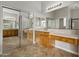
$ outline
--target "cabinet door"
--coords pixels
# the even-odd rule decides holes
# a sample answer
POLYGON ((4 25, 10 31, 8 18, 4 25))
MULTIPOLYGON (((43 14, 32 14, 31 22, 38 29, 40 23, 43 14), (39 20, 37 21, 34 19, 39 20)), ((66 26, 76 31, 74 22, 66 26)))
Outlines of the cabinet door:
POLYGON ((40 41, 41 45, 47 48, 48 48, 52 47, 52 43, 50 42, 49 33, 48 32, 44 32, 40 34, 40 41))
POLYGON ((73 39, 75 40, 74 43, 75 45, 79 45, 79 40, 77 39, 73 39))
POLYGON ((16 30, 11 31, 13 32, 13 35, 11 36, 16 36, 16 30))
POLYGON ((12 37, 15 33, 13 30, 11 33, 12 37))
POLYGON ((55 37, 53 35, 49 35, 49 42, 51 46, 54 46, 55 44, 55 37))
POLYGON ((6 37, 7 35, 7 31, 3 30, 3 36, 6 37))
POLYGON ((11 31, 9 30, 7 31, 9 38, 11 35, 11 31))

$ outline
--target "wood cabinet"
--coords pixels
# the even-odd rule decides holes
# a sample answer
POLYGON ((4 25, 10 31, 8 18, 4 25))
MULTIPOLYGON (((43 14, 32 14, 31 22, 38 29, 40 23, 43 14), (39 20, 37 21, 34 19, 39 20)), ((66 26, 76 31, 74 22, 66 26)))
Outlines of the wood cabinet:
POLYGON ((79 45, 79 39, 77 40, 76 41, 77 45, 79 45))
POLYGON ((52 44, 50 45, 54 47, 55 45, 55 38, 51 35, 49 35, 49 43, 52 44))
POLYGON ((49 32, 36 31, 35 34, 37 44, 38 44, 44 47, 48 48, 52 48, 54 43, 54 38, 53 40, 52 35, 49 35, 49 32))
POLYGON ((49 33, 47 32, 40 32, 40 44, 45 47, 49 47, 49 33))
POLYGON ((79 45, 79 40, 77 39, 66 37, 65 37, 54 35, 51 36, 55 38, 53 39, 60 41, 65 42, 70 44, 79 45))
POLYGON ((31 30, 27 30, 26 34, 27 33, 26 37, 27 35, 27 40, 28 38, 31 42, 33 39, 33 31, 31 30))
POLYGON ((3 30, 3 37, 9 37, 14 36, 18 36, 18 29, 5 29, 7 30, 3 30))
POLYGON ((35 38, 37 42, 40 37, 40 31, 35 31, 35 38))

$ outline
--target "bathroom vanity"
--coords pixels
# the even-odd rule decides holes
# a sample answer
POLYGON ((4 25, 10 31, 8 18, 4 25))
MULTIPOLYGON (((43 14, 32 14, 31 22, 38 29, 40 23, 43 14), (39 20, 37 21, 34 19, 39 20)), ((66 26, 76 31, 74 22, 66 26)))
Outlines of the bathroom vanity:
POLYGON ((7 37, 18 36, 18 29, 4 29, 3 32, 3 37, 7 37))

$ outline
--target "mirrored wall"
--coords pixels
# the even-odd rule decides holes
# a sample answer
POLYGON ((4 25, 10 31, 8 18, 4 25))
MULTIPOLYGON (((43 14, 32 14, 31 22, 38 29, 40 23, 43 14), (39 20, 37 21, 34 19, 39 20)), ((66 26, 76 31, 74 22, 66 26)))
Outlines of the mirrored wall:
POLYGON ((57 19, 53 18, 49 17, 51 18, 46 18, 48 27, 50 29, 68 29, 66 28, 67 24, 66 21, 67 23, 67 19, 65 18, 59 18, 57 19))
POLYGON ((36 17, 36 21, 35 19, 36 23, 35 24, 36 28, 42 28, 40 29, 45 28, 47 27, 46 24, 46 19, 42 17, 36 17))
POLYGON ((55 11, 51 12, 53 14, 52 17, 46 17, 47 23, 49 30, 50 28, 53 29, 66 29, 75 30, 79 30, 79 22, 78 24, 79 20, 79 7, 77 3, 73 3, 75 4, 72 4, 68 6, 55 11))

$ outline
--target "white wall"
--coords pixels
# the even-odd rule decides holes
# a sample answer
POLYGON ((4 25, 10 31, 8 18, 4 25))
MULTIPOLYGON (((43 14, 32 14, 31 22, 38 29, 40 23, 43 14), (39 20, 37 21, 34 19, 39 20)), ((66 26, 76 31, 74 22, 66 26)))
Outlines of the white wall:
POLYGON ((79 9, 72 9, 71 12, 71 17, 74 18, 79 18, 79 9))
POLYGON ((53 12, 54 14, 54 18, 57 18, 68 17, 68 7, 63 7, 65 8, 62 8, 53 12))
POLYGON ((75 2, 71 1, 45 1, 43 2, 42 3, 42 11, 43 13, 48 12, 54 11, 67 6, 75 2), (61 2, 62 2, 63 3, 62 6, 49 10, 46 9, 49 7, 55 5, 61 2))
POLYGON ((41 2, 39 1, 3 1, 3 5, 7 6, 11 8, 18 9, 24 11, 30 11, 41 12, 41 2))
POLYGON ((53 4, 59 2, 57 1, 43 1, 42 4, 42 12, 45 13, 47 7, 52 5, 53 4))
POLYGON ((42 7, 41 8, 41 12, 48 17, 52 17, 53 19, 53 13, 49 12, 49 13, 44 12, 46 11, 46 7, 51 5, 52 4, 56 2, 57 1, 42 1, 41 5, 42 7))
POLYGON ((75 3, 69 6, 71 10, 71 18, 79 18, 79 1, 76 1, 75 3))
POLYGON ((2 54, 2 46, 3 36, 2 31, 3 33, 2 28, 2 12, 1 1, 0 3, 0 54, 2 54))

